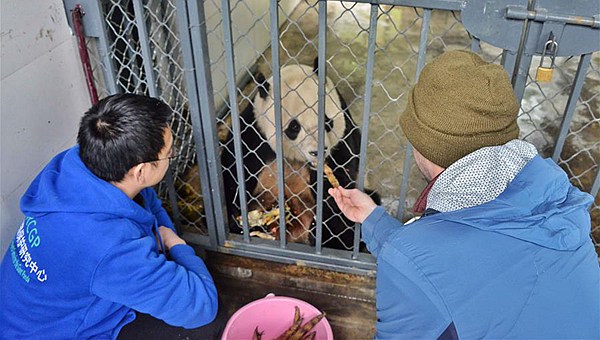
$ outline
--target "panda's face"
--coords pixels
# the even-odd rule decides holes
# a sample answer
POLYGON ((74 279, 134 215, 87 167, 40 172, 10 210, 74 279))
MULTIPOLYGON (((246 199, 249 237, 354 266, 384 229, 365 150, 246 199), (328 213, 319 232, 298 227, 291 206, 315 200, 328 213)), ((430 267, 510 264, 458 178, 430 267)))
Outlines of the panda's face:
MULTIPOLYGON (((280 72, 281 86, 281 109, 283 133, 282 138, 284 157, 292 161, 307 162, 316 164, 318 148, 318 75, 314 73, 311 67, 304 65, 292 65, 282 68, 280 72)), ((325 157, 329 155, 330 151, 343 137, 345 126, 345 120, 338 95, 331 82, 328 78, 326 82, 325 113, 325 133, 324 137, 325 157)), ((254 101, 255 115, 258 126, 265 135, 272 149, 276 150, 274 94, 271 77, 262 91, 257 94, 254 101)))

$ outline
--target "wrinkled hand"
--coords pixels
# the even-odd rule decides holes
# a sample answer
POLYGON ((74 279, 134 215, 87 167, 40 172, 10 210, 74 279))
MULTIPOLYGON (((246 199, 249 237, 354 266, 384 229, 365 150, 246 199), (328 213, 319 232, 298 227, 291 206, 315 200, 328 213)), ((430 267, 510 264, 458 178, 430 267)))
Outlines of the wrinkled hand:
POLYGON ((162 226, 161 225, 158 229, 166 250, 170 250, 173 246, 180 244, 186 244, 186 242, 182 239, 170 228, 162 226))
POLYGON ((373 211, 377 206, 375 202, 365 193, 357 189, 345 189, 341 187, 336 188, 330 188, 328 192, 334 199, 343 214, 349 219, 354 222, 362 223, 373 211))

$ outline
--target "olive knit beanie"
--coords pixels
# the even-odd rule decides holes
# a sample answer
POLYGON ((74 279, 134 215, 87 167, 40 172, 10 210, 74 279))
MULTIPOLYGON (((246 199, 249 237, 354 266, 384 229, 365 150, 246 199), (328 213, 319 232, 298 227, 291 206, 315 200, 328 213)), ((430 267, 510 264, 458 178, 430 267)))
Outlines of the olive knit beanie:
POLYGON ((519 129, 516 120, 519 107, 506 71, 499 65, 488 63, 470 51, 455 50, 443 53, 423 68, 417 83, 410 91, 406 108, 400 118, 400 126, 410 142, 425 158, 442 167, 446 168, 459 159, 480 148, 487 146, 501 145, 518 137, 519 129))

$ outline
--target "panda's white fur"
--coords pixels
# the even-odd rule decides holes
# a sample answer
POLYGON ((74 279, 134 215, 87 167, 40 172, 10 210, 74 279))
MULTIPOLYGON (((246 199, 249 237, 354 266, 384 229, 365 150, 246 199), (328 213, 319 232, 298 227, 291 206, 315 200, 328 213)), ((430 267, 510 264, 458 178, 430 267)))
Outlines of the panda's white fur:
MULTIPOLYGON (((315 225, 311 217, 315 215, 316 202, 322 202, 322 234, 323 246, 341 249, 351 249, 354 239, 354 223, 344 217, 327 190, 332 185, 327 181, 323 180, 324 198, 316 198, 317 173, 315 167, 318 155, 318 69, 305 65, 290 65, 280 69, 281 91, 282 143, 285 170, 283 174, 286 188, 284 196, 292 211, 297 211, 298 219, 287 227, 291 242, 314 242, 312 230, 315 225), (308 163, 313 164, 308 171, 298 171, 308 163)), ((270 209, 275 204, 277 176, 276 164, 275 107, 274 103, 273 78, 266 80, 261 73, 255 77, 257 92, 252 104, 248 105, 240 115, 240 126, 242 146, 241 154, 243 158, 246 200, 253 210, 258 203, 265 209, 270 209)), ((324 160, 332 169, 341 186, 348 188, 354 187, 358 173, 361 133, 352 118, 344 100, 337 91, 332 81, 327 78, 325 86, 324 149, 324 160)), ((224 144, 221 156, 226 204, 230 219, 230 230, 237 233, 242 231, 236 220, 241 212, 238 190, 240 183, 236 170, 236 158, 234 154, 234 135, 230 132, 224 144)), ((379 196, 373 196, 377 203, 379 196)))
MULTIPOLYGON (((281 86, 281 107, 282 127, 284 131, 296 120, 300 127, 298 134, 293 140, 285 133, 281 134, 285 141, 282 142, 284 157, 291 161, 306 162, 316 164, 318 145, 318 97, 314 95, 318 92, 318 76, 309 65, 290 65, 282 68, 280 72, 281 86)), ((343 138, 345 129, 345 120, 338 94, 331 80, 327 78, 325 90, 325 110, 328 123, 331 128, 324 135, 325 158, 329 155, 331 149, 343 138)), ((254 100, 254 110, 257 125, 261 128, 272 149, 276 150, 275 108, 274 104, 273 77, 266 80, 270 84, 268 94, 265 98, 258 93, 254 100)))

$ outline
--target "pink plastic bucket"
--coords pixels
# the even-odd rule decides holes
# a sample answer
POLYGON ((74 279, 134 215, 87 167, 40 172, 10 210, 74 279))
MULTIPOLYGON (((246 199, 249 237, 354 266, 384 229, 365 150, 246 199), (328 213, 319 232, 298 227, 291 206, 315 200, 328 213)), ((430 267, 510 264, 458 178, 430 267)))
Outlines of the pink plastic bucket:
MULTIPOLYGON (((255 328, 258 326, 259 331, 265 331, 262 335, 262 339, 269 340, 279 336, 292 325, 295 311, 295 306, 298 306, 303 320, 302 324, 321 313, 320 311, 310 304, 301 300, 289 297, 279 296, 270 294, 263 298, 252 302, 244 306, 234 313, 227 323, 222 336, 222 340, 252 339, 255 328)), ((313 329, 316 333, 315 339, 320 340, 333 340, 332 328, 325 317, 313 329)))

